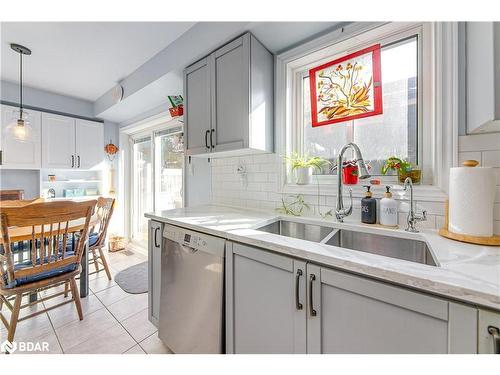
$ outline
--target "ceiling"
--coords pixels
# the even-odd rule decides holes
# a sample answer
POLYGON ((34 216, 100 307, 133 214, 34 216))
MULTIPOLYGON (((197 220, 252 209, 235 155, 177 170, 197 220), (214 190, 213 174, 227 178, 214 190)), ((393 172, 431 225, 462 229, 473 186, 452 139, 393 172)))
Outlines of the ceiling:
POLYGON ((28 86, 82 99, 94 101, 118 82, 130 74, 157 53, 167 46, 193 26, 192 22, 43 22, 38 23, 26 22, 1 22, 1 80, 19 82, 19 55, 10 49, 10 42, 24 45, 32 50, 32 55, 24 58, 24 83, 28 86))
POLYGON ((17 83, 19 79, 19 55, 10 49, 10 42, 24 45, 32 50, 32 55, 24 59, 24 82, 26 86, 88 101, 94 104, 94 116, 110 121, 122 123, 164 103, 167 95, 176 95, 182 92, 182 69, 235 37, 249 30, 273 53, 279 53, 306 40, 339 26, 338 22, 127 22, 2 22, 0 28, 1 45, 0 76, 1 80, 17 83), (112 100, 111 90, 119 81, 125 89, 124 100, 118 103, 112 100))

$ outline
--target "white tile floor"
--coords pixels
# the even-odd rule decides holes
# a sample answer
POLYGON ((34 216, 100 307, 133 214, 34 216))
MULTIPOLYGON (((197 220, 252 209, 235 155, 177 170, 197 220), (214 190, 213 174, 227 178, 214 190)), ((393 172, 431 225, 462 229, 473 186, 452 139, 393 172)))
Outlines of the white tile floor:
MULTIPOLYGON (((147 294, 129 294, 125 292, 113 281, 109 281, 103 271, 90 277, 89 286, 89 296, 82 300, 84 319, 79 321, 74 304, 67 304, 28 320, 19 323, 16 332, 15 341, 49 342, 49 353, 78 353, 111 354, 123 353, 130 354, 148 354, 171 353, 158 338, 156 327, 149 322, 147 315, 147 294)), ((136 251, 128 249, 120 252, 107 254, 113 277, 119 271, 132 265, 146 261, 148 257, 136 251)), ((47 307, 61 302, 64 296, 60 296, 44 302, 47 307)), ((5 327, 0 322, 0 343, 7 337, 5 327)), ((55 293, 53 289, 44 293, 55 293)), ((93 264, 89 268, 93 272, 93 264)))

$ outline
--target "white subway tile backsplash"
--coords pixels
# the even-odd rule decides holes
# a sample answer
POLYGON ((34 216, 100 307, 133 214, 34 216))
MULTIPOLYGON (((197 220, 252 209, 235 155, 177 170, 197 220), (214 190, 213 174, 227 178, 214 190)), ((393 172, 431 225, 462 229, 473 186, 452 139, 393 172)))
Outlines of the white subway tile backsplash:
POLYGON ((482 153, 478 151, 474 152, 470 151, 472 152, 459 152, 458 155, 458 164, 461 165, 466 160, 474 160, 478 161, 481 166, 482 162, 482 153))
POLYGON ((494 220, 500 220, 500 203, 496 203, 498 204, 494 204, 494 208, 493 212, 494 220))
POLYGON ((500 168, 500 150, 495 150, 497 151, 483 151, 482 154, 482 165, 486 167, 493 167, 500 168))
MULTIPOLYGON (((223 204, 247 207, 255 209, 272 210, 281 206, 281 197, 288 197, 295 194, 281 194, 279 184, 279 176, 283 161, 279 154, 260 154, 212 160, 212 186, 213 202, 223 204), (246 177, 247 183, 236 171, 237 166, 243 166, 247 172, 246 177)), ((459 163, 465 160, 473 159, 479 161, 481 165, 494 167, 497 175, 497 184, 494 210, 495 222, 495 233, 500 234, 500 133, 494 134, 466 136, 459 137, 459 152, 458 159, 459 163)), ((434 228, 438 229, 444 226, 445 216, 445 202, 417 201, 417 211, 427 210, 429 220, 418 224, 420 228, 434 228)), ((336 207, 336 197, 331 195, 325 195, 326 188, 322 185, 320 193, 319 206, 316 194, 303 194, 304 200, 311 208, 304 213, 304 216, 316 216, 336 207)), ((408 205, 407 200, 401 200, 399 210, 399 226, 405 226, 408 205)), ((354 201, 352 218, 360 221, 360 198, 355 196, 354 201)), ((327 188, 331 194, 335 187, 327 188)), ((349 204, 346 194, 345 205, 349 204)))
POLYGON ((491 133, 489 134, 483 134, 463 136, 459 136, 458 148, 460 152, 471 151, 475 151, 500 150, 500 133, 491 133))

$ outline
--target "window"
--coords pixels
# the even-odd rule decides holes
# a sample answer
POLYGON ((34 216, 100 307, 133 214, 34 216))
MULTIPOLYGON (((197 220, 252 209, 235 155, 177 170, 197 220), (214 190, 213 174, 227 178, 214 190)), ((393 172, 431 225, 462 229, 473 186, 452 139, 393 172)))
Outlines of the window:
MULTIPOLYGON (((290 147, 286 152, 298 152, 304 154, 321 156, 336 166, 336 159, 340 150, 346 143, 354 142, 361 148, 364 158, 371 164, 371 175, 381 175, 380 170, 385 160, 392 155, 408 160, 415 165, 421 165, 421 156, 419 151, 420 123, 418 103, 421 78, 419 74, 421 64, 420 37, 420 27, 397 34, 393 33, 390 37, 378 37, 370 38, 369 32, 365 34, 364 43, 350 41, 346 47, 333 45, 302 58, 305 63, 294 69, 293 84, 296 98, 292 101, 297 108, 294 114, 290 147), (382 97, 384 114, 312 128, 311 123, 309 79, 309 69, 315 66, 369 46, 377 43, 381 44, 382 97)), ((322 171, 324 175, 337 174, 330 169, 322 171)), ((324 182, 329 181, 327 177, 320 176, 324 182)), ((345 158, 349 158, 351 154, 347 153, 345 158)))

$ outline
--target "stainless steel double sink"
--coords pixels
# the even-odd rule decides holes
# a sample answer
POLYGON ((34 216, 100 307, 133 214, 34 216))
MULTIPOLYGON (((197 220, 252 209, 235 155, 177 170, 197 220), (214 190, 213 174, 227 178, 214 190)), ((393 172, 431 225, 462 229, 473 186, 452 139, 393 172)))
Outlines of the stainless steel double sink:
POLYGON ((383 235, 351 230, 334 228, 314 224, 310 224, 286 220, 278 220, 274 222, 256 229, 257 230, 280 235, 339 247, 347 249, 380 255, 433 266, 437 266, 437 262, 434 259, 432 253, 427 245, 425 241, 383 235))

